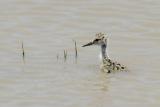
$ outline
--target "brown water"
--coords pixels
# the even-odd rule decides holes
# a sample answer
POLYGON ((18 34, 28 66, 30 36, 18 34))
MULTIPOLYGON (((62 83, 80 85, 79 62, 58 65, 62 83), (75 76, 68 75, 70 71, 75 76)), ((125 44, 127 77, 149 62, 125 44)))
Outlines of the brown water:
POLYGON ((160 52, 160 1, 158 0, 77 0, 0 0, 0 7, 0 73, 0 106, 3 107, 136 107, 160 107, 160 74, 159 70, 160 52), (109 53, 111 58, 125 64, 130 70, 130 72, 123 72, 108 75, 99 71, 99 64, 100 62, 98 57, 99 51, 99 47, 93 47, 81 48, 81 45, 92 39, 97 32, 106 32, 109 36, 109 53), (74 55, 74 45, 73 40, 77 40, 78 51, 79 56, 76 63, 74 55), (26 55, 25 60, 26 64, 23 64, 22 57, 21 43, 23 40, 26 55), (68 57, 67 62, 64 62, 63 57, 63 50, 68 49, 68 57), (59 60, 56 59, 57 54, 59 54, 59 60))

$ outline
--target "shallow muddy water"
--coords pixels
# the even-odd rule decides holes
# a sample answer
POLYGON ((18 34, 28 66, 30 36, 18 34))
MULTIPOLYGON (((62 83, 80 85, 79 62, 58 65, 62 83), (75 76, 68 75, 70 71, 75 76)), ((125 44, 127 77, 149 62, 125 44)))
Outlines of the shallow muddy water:
POLYGON ((0 68, 0 106, 3 107, 136 107, 160 107, 160 72, 159 68, 160 60, 160 16, 159 12, 160 8, 160 0, 76 0, 4 0, 0 0, 0 7, 0 68), (99 47, 90 47, 82 48, 81 46, 91 40, 97 32, 103 32, 109 35, 109 56, 114 60, 121 62, 129 68, 129 72, 124 72, 108 74, 104 73, 99 70, 100 62, 98 55, 100 50, 99 47), (74 44, 73 40, 77 40, 78 54, 78 59, 75 61, 74 44), (25 64, 23 63, 21 45, 22 41, 24 43, 25 55, 25 64), (63 58, 63 51, 65 48, 69 52, 66 63, 63 58), (57 61, 57 55, 60 55, 57 61))

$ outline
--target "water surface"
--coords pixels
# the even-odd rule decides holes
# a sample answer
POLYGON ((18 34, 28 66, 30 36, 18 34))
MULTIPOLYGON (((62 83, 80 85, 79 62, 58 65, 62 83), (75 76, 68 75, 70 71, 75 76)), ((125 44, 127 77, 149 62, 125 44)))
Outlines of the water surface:
POLYGON ((105 106, 112 107, 160 107, 160 74, 159 70, 160 52, 160 17, 159 10, 160 0, 80 0, 82 1, 74 0, 8 0, 0 1, 0 54, 0 106, 3 107, 107 107, 105 106), (82 48, 81 45, 84 44, 94 37, 96 32, 106 32, 109 36, 109 54, 112 59, 121 62, 129 68, 130 72, 117 73, 108 75, 100 71, 99 68, 100 62, 98 57, 99 51, 99 47, 92 47, 82 48), (74 44, 73 40, 77 40, 78 52, 79 55, 76 63, 74 55, 74 44), (23 64, 22 57, 21 43, 23 40, 26 55, 25 64, 23 64), (63 57, 63 50, 68 49, 68 58, 67 62, 64 62, 63 57), (56 59, 57 54, 59 54, 59 60, 56 59))

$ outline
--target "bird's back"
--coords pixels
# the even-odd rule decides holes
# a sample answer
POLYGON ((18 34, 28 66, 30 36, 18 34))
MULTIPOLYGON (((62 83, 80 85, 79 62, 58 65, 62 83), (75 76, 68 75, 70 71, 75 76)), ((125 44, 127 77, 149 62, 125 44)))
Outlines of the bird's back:
POLYGON ((120 63, 110 60, 112 59, 106 58, 104 59, 103 60, 103 64, 101 70, 102 70, 108 73, 120 71, 128 71, 126 67, 125 66, 120 64, 120 63))

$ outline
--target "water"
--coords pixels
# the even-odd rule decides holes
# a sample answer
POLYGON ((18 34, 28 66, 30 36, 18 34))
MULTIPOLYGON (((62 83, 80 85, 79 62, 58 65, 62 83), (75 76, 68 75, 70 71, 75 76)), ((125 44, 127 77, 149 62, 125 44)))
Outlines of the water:
POLYGON ((0 39, 0 93, 0 106, 3 107, 107 107, 105 106, 112 107, 160 107, 160 74, 159 70, 160 52, 160 17, 159 10, 160 0, 86 0, 77 1, 79 0, 26 0, 6 0, 4 1, 0 1, 0 39), (111 58, 120 62, 127 66, 130 71, 121 73, 110 74, 108 75, 99 71, 99 64, 100 62, 98 57, 99 51, 99 47, 92 47, 82 48, 81 46, 94 37, 96 32, 106 32, 109 36, 109 53, 111 58), (77 40, 78 54, 77 62, 75 59, 74 50, 74 44, 73 40, 77 40), (21 45, 23 40, 25 51, 25 64, 23 64, 21 45), (67 48, 68 54, 68 58, 65 63, 63 59, 63 50, 67 48), (55 58, 59 53, 59 59, 55 58))

